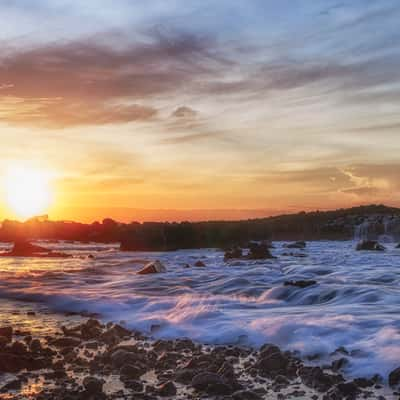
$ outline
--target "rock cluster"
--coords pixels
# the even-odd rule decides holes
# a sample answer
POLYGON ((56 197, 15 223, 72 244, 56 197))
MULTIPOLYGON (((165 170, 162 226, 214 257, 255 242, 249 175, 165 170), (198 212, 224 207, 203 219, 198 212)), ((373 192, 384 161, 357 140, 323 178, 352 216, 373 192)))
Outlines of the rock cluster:
MULTIPOLYGON (((41 340, 27 336, 22 340, 13 340, 15 335, 11 327, 0 328, 0 373, 13 373, 16 377, 3 386, 0 392, 18 394, 34 371, 53 383, 43 387, 35 398, 42 400, 129 399, 155 400, 161 398, 241 400, 259 400, 278 394, 278 398, 300 397, 327 400, 365 398, 375 398, 373 390, 379 387, 380 377, 370 379, 360 378, 348 381, 337 371, 346 367, 348 360, 344 357, 336 359, 331 366, 308 366, 293 353, 283 351, 275 345, 266 344, 258 350, 233 346, 207 346, 195 343, 188 339, 164 340, 152 340, 137 332, 133 332, 120 325, 110 324, 104 325, 95 319, 90 319, 80 325, 63 328, 61 333, 41 340), (105 381, 118 378, 125 390, 112 392, 106 390, 105 381)), ((389 383, 394 387, 400 383, 400 368, 389 374, 389 383)), ((338 349, 334 356, 347 354, 346 349, 338 349)))

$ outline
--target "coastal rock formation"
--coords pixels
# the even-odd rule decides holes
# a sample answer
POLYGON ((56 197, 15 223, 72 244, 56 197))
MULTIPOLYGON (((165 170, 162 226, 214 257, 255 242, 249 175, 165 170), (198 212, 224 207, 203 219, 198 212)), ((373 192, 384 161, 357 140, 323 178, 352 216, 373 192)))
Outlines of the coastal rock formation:
POLYGON ((386 248, 382 245, 377 242, 378 241, 370 240, 362 240, 357 244, 356 249, 358 251, 366 250, 369 251, 384 251, 386 248))
POLYGON ((156 260, 156 261, 148 263, 148 264, 144 266, 145 267, 136 273, 143 275, 147 274, 162 273, 167 272, 167 271, 164 265, 158 260, 156 260))
POLYGON ((9 251, 1 253, 0 252, 0 256, 7 257, 32 257, 55 258, 67 258, 72 256, 64 253, 56 252, 41 246, 33 244, 26 240, 19 240, 14 242, 13 248, 9 251))
POLYGON ((400 384, 400 367, 392 371, 389 375, 388 381, 390 386, 395 386, 399 384, 400 384))
POLYGON ((269 249, 271 246, 269 242, 263 241, 260 242, 252 241, 248 243, 248 251, 246 255, 241 248, 236 246, 226 251, 224 257, 225 261, 232 259, 244 259, 255 260, 270 259, 275 258, 271 253, 269 249))

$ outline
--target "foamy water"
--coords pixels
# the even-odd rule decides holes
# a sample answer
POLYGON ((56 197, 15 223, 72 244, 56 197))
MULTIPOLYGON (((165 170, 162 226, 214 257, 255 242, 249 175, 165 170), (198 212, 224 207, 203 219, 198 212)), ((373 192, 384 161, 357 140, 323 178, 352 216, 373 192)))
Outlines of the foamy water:
MULTIPOLYGON (((351 363, 347 370, 350 375, 361 376, 379 373, 385 376, 394 368, 400 366, 400 250, 390 243, 386 252, 355 252, 355 242, 310 242, 305 251, 289 250, 295 254, 304 253, 307 257, 283 256, 288 250, 283 247, 283 243, 277 243, 273 252, 278 258, 273 260, 224 262, 222 252, 211 249, 162 253, 120 253, 115 245, 52 244, 51 247, 74 254, 72 259, 48 259, 0 258, 0 298, 8 303, 17 301, 30 302, 33 306, 56 311, 83 311, 100 313, 105 320, 124 321, 130 327, 149 332, 152 326, 157 337, 188 337, 207 343, 237 343, 258 346, 266 342, 273 342, 286 349, 299 350, 303 356, 318 354, 326 356, 342 345, 352 353, 351 363), (153 275, 136 275, 144 262, 160 259, 168 269, 168 273, 153 275), (285 280, 315 279, 319 284, 302 289, 283 285, 285 280), (186 263, 193 265, 199 258, 206 264, 206 268, 183 268, 186 263), (87 258, 89 254, 95 255, 95 259, 87 258)), ((0 309, 4 318, 6 311, 0 309)))

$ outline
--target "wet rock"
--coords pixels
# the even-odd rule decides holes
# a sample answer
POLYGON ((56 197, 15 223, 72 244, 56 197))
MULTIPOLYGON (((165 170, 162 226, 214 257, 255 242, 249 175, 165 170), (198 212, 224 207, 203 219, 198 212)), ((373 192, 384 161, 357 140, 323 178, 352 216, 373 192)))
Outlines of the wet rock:
POLYGON ((357 244, 356 249, 357 251, 361 251, 365 250, 370 251, 384 251, 386 248, 382 245, 377 242, 378 241, 370 240, 365 240, 361 241, 357 244))
POLYGON ((13 328, 9 326, 5 327, 0 327, 0 336, 6 338, 8 341, 9 343, 12 339, 13 333, 13 328))
POLYGON ((7 345, 9 343, 9 339, 3 336, 0 336, 0 351, 4 349, 7 345))
POLYGON ((332 362, 331 369, 336 372, 346 367, 349 363, 348 359, 343 357, 341 358, 336 360, 332 362))
POLYGON ((266 355, 261 354, 261 357, 255 366, 259 369, 261 376, 275 376, 281 373, 284 373, 287 368, 289 364, 289 359, 284 355, 280 352, 276 352, 266 355))
POLYGON ((262 243, 254 242, 250 242, 249 245, 249 251, 248 258, 251 259, 255 260, 266 259, 274 258, 270 252, 269 247, 267 242, 260 242, 262 243))
POLYGON ((147 274, 162 273, 167 272, 166 268, 165 267, 160 261, 156 260, 156 261, 148 263, 148 264, 144 266, 145 267, 136 273, 140 274, 144 274, 143 275, 147 274))
POLYGON ((199 260, 195 262, 194 265, 196 267, 206 267, 205 263, 200 260, 199 260))
MULTIPOLYGON (((131 379, 136 379, 140 378, 141 375, 143 375, 143 368, 141 368, 133 364, 127 364, 122 366, 120 370, 121 380, 125 380, 126 378, 131 379)), ((116 362, 115 358, 114 360, 114 364, 116 362)), ((117 360, 117 364, 119 363, 117 360)))
POLYGON ((22 381, 19 379, 14 379, 1 387, 0 392, 1 393, 5 393, 9 394, 11 390, 12 391, 16 391, 21 389, 22 385, 22 381))
POLYGON ((324 373, 320 367, 311 367, 303 366, 298 369, 298 374, 305 385, 309 387, 317 390, 321 392, 326 392, 330 389, 335 385, 344 381, 340 375, 335 375, 324 373))
POLYGON ((17 355, 23 355, 27 353, 28 352, 27 348, 25 344, 19 341, 14 341, 10 347, 10 352, 17 355))
POLYGON ((97 395, 102 394, 103 390, 103 381, 91 376, 89 376, 84 378, 83 382, 83 386, 85 389, 88 395, 97 395))
POLYGON ((177 393, 177 389, 175 385, 172 381, 168 381, 158 386, 157 391, 158 395, 162 397, 166 397, 175 396, 177 393))
POLYGON ((304 288, 317 284, 317 281, 313 280, 298 280, 296 281, 292 280, 290 281, 286 281, 284 282, 284 286, 295 286, 300 288, 304 288))
POLYGON ((306 247, 306 242, 304 241, 295 241, 297 242, 290 243, 285 245, 286 248, 295 249, 305 249, 306 247))
POLYGON ((396 385, 400 384, 400 367, 390 372, 388 379, 389 383, 389 385, 393 387, 394 386, 398 386, 396 385))
POLYGON ((71 337, 61 337, 63 338, 58 338, 51 341, 50 342, 49 344, 55 347, 60 348, 76 347, 80 345, 81 344, 81 340, 71 337))
POLYGON ((100 335, 99 340, 107 344, 112 345, 120 342, 122 339, 127 338, 131 336, 131 332, 127 329, 123 327, 120 325, 113 325, 113 326, 104 332, 100 335))
POLYGON ((224 383, 222 379, 218 374, 214 373, 207 372, 203 372, 194 376, 192 380, 191 385, 193 387, 197 390, 204 391, 210 386, 214 386, 216 385, 223 384, 224 383))
POLYGON ((86 323, 81 325, 81 337, 85 340, 89 340, 97 338, 102 334, 102 326, 98 320, 94 319, 89 319, 86 323))
POLYGON ((226 251, 224 255, 224 259, 226 260, 233 259, 239 259, 243 257, 243 250, 239 247, 233 247, 233 248, 226 251))
POLYGON ((261 400, 264 398, 260 396, 260 395, 253 391, 249 390, 241 390, 233 393, 232 396, 233 400, 261 400))

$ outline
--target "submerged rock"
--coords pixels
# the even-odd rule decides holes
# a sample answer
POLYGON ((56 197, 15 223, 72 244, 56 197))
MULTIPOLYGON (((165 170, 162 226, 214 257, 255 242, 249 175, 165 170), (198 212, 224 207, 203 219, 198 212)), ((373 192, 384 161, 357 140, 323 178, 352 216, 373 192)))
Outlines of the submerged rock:
POLYGON ((384 251, 386 248, 382 245, 377 242, 378 241, 370 240, 362 240, 357 244, 356 249, 358 251, 366 250, 369 251, 384 251))
POLYGON ((292 281, 286 281, 284 282, 284 286, 295 286, 300 288, 304 288, 317 284, 317 281, 313 280, 300 280, 296 281, 290 280, 292 281))
POLYGON ((164 265, 158 260, 156 260, 156 261, 148 263, 148 264, 144 266, 145 267, 136 273, 140 274, 147 274, 162 273, 167 272, 167 271, 164 265))
POLYGON ((206 267, 205 263, 200 260, 199 260, 195 262, 194 265, 196 267, 206 267))
POLYGON ((298 249, 302 249, 306 248, 306 242, 304 241, 295 241, 297 242, 290 243, 285 245, 286 248, 298 249))

